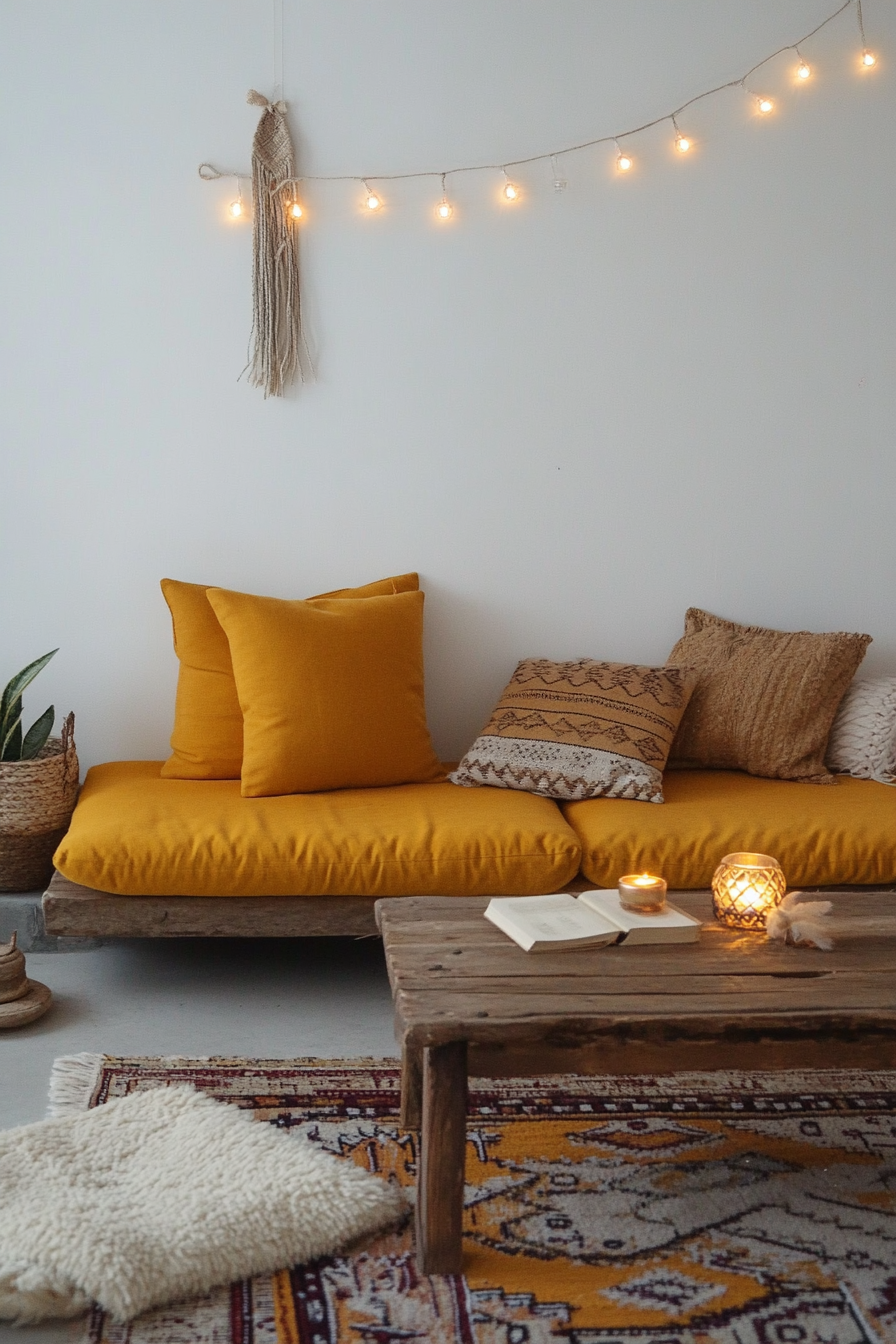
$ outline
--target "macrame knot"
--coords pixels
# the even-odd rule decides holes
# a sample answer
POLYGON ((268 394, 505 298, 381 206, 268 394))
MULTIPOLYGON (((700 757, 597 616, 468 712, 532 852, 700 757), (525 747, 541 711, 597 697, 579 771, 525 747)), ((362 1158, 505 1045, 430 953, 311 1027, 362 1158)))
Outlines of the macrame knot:
POLYGON ((264 95, 253 89, 251 89, 247 95, 247 102, 251 105, 260 106, 269 111, 275 111, 282 114, 286 112, 287 108, 287 103, 282 99, 273 103, 264 95))

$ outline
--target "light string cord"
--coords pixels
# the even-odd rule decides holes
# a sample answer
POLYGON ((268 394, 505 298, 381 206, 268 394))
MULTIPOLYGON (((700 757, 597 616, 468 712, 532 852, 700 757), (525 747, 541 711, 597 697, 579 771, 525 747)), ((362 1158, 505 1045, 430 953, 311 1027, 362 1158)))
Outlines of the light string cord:
MULTIPOLYGON (((444 194, 446 178, 453 175, 476 172, 503 172, 508 168, 543 162, 605 144, 611 144, 646 131, 669 121, 680 135, 676 118, 689 108, 705 99, 733 88, 746 88, 745 81, 767 64, 786 52, 795 51, 851 7, 855 5, 863 49, 865 40, 861 0, 843 0, 839 7, 807 33, 792 42, 786 43, 755 64, 740 77, 726 81, 691 97, 669 112, 626 130, 593 138, 549 151, 512 160, 461 165, 445 169, 421 170, 399 173, 306 174, 281 180, 271 189, 273 193, 287 186, 308 182, 349 182, 396 181, 440 177, 444 194)), ((205 162, 199 168, 199 175, 207 181, 225 177, 248 178, 250 174, 220 170, 205 162)), ((282 0, 273 0, 279 6, 282 19, 282 0)))
MULTIPOLYGON (((864 45, 864 32, 861 26, 861 0, 845 0, 840 6, 814 28, 792 43, 783 45, 746 71, 742 77, 730 80, 702 92, 685 101, 672 111, 627 130, 594 138, 547 152, 511 160, 457 166, 443 170, 431 170, 384 174, 366 174, 366 180, 391 181, 435 177, 445 177, 466 172, 501 171, 510 167, 519 167, 587 149, 638 134, 669 121, 700 101, 731 88, 742 87, 746 79, 777 57, 808 41, 855 3, 864 45)), ((289 180, 289 184, 311 181, 363 181, 359 174, 306 174, 289 180)))
POLYGON ((862 0, 856 0, 857 19, 863 50, 867 48, 867 44, 864 27, 862 9, 862 0))
POLYGON ((272 0, 273 6, 273 70, 274 102, 281 100, 284 94, 284 0, 272 0))

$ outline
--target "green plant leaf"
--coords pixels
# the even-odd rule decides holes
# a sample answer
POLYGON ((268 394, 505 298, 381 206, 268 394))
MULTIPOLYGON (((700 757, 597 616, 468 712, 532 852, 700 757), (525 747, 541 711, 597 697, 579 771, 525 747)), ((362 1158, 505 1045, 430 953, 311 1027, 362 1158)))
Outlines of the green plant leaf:
POLYGON ((59 649, 55 649, 28 665, 11 679, 0 696, 0 741, 3 745, 0 749, 0 759, 18 759, 18 757, 8 757, 6 753, 6 745, 16 721, 22 714, 21 698, 25 690, 59 649))
POLYGON ((52 730, 55 719, 55 708, 51 705, 35 722, 25 735, 21 747, 20 760, 27 760, 32 759, 37 756, 46 743, 52 730))
POLYGON ((2 736, 0 736, 0 760, 11 759, 19 759, 18 752, 21 742, 21 720, 23 709, 21 696, 10 707, 7 715, 2 726, 2 736), (17 727, 19 731, 17 741, 13 741, 17 727))
POLYGON ((0 752, 0 760, 7 761, 16 761, 21 759, 22 731, 21 722, 21 701, 17 701, 19 708, 18 716, 13 720, 2 745, 2 752, 0 752))

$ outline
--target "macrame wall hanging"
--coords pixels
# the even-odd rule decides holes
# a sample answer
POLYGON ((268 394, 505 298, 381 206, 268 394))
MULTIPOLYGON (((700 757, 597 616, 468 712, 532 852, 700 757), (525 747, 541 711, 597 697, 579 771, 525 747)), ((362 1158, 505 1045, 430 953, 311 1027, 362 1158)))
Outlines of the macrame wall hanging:
POLYGON ((297 375, 301 377, 302 332, 301 327, 298 220, 302 214, 291 198, 291 188, 281 185, 296 176, 294 151, 285 115, 287 106, 284 101, 271 102, 263 95, 251 89, 246 101, 263 109, 252 145, 252 175, 254 206, 253 231, 253 304, 252 345, 249 368, 250 382, 264 390, 265 396, 280 396, 297 375))
MULTIPOLYGON (((518 208, 526 199, 528 186, 510 178, 511 171, 531 172, 550 163, 554 191, 566 191, 563 159, 606 147, 614 157, 615 174, 620 180, 638 176, 637 140, 642 134, 669 122, 668 150, 673 150, 675 159, 691 156, 698 143, 685 120, 700 103, 732 92, 746 97, 753 113, 761 120, 777 112, 777 98, 756 85, 761 71, 779 61, 778 78, 783 74, 782 58, 797 60, 790 73, 794 89, 813 80, 813 69, 800 49, 844 12, 855 9, 861 47, 854 59, 855 68, 867 74, 878 66, 878 56, 867 46, 861 0, 842 0, 834 11, 803 36, 780 47, 755 64, 743 75, 698 92, 668 112, 624 129, 501 162, 484 161, 396 173, 296 174, 295 156, 285 115, 287 106, 280 98, 283 88, 283 0, 272 0, 274 19, 274 100, 250 89, 247 102, 263 109, 252 148, 253 220, 253 312, 251 346, 248 368, 250 383, 263 389, 265 396, 282 396, 290 383, 312 367, 300 320, 299 229, 305 215, 300 194, 309 182, 355 182, 361 191, 357 208, 368 217, 381 213, 385 203, 380 183, 398 184, 408 179, 432 179, 440 183, 441 195, 431 202, 432 220, 441 228, 452 228, 456 212, 449 194, 448 179, 462 174, 497 175, 500 207, 518 208)), ((234 220, 245 216, 241 184, 248 175, 202 163, 198 172, 205 182, 227 177, 237 180, 239 197, 230 203, 229 212, 234 220)))

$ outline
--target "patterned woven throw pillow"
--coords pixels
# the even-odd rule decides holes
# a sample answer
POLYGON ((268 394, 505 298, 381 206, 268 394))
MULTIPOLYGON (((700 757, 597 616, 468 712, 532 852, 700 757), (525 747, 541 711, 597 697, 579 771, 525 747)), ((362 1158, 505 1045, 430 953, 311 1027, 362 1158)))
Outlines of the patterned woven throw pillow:
POLYGON ((670 661, 698 669, 698 680, 674 742, 669 765, 675 768, 742 770, 756 776, 819 783, 835 782, 824 766, 825 749, 836 711, 872 637, 863 634, 792 632, 742 625, 692 607, 686 614, 684 635, 669 654, 670 661))
POLYGON ((663 803, 662 772, 676 731, 696 679, 688 668, 673 666, 655 668, 586 659, 564 662, 528 658, 519 664, 488 723, 449 779, 457 785, 505 787, 569 801, 603 796, 663 803))
POLYGON ((833 771, 890 784, 896 783, 896 676, 854 680, 845 695, 835 718, 827 746, 826 765, 833 771))

